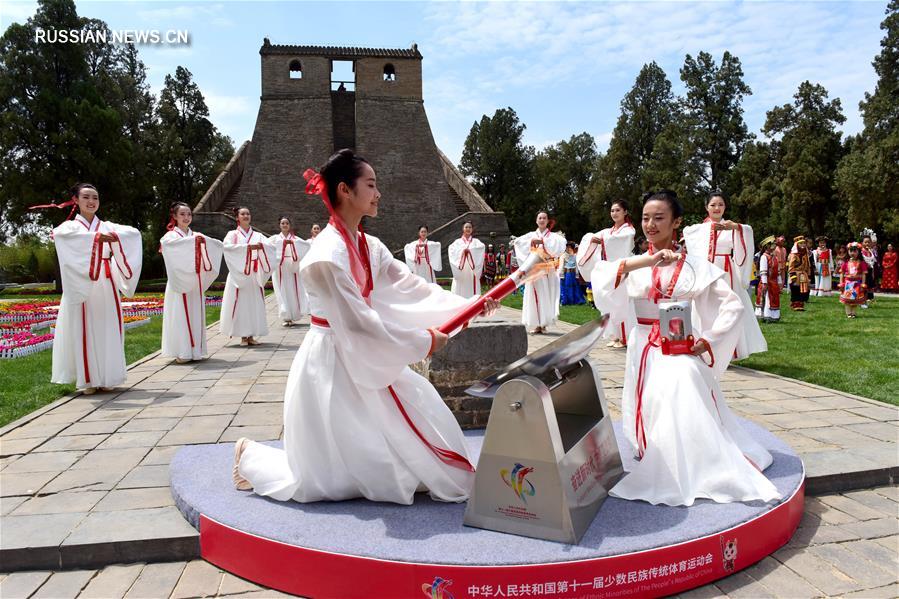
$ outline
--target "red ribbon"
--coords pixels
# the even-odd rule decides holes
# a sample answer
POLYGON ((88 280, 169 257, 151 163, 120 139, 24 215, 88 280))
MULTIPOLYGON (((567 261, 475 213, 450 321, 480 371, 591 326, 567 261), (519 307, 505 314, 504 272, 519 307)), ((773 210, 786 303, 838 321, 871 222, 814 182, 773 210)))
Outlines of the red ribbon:
POLYGON ((69 214, 66 218, 67 221, 72 217, 75 212, 77 208, 77 201, 75 197, 72 197, 72 199, 60 204, 53 203, 49 204, 30 206, 29 205, 28 210, 44 209, 49 208, 56 208, 60 209, 65 208, 71 206, 72 208, 69 214))

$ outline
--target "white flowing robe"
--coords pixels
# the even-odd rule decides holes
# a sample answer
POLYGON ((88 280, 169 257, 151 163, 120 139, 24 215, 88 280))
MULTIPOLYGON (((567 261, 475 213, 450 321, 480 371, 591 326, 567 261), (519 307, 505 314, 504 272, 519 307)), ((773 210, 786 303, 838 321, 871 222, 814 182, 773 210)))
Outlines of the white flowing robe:
POLYGON ((427 240, 422 243, 419 239, 405 245, 404 250, 405 261, 412 272, 422 277, 427 283, 436 283, 435 272, 442 270, 441 243, 427 240))
POLYGON ((461 237, 453 242, 448 249, 448 256, 453 276, 453 280, 451 288, 451 292, 466 298, 480 296, 480 278, 483 270, 485 250, 485 245, 479 240, 473 237, 468 239, 461 237))
MULTIPOLYGON (((606 228, 594 234, 588 233, 582 239, 578 247, 577 258, 578 269, 581 276, 588 283, 592 281, 592 274, 598 263, 602 261, 614 261, 633 255, 635 230, 631 224, 625 222, 619 227, 606 228), (598 243, 593 242, 594 237, 600 239, 598 243)), ((619 340, 623 343, 627 343, 627 332, 636 322, 635 317, 631 309, 624 320, 620 322, 615 321, 609 323, 605 337, 619 340)))
POLYGON ((835 267, 833 257, 833 252, 829 248, 823 251, 816 248, 812 253, 816 275, 815 285, 812 291, 811 295, 816 296, 830 296, 832 293, 832 275, 835 267))
MULTIPOLYGON (((692 329, 695 339, 704 339, 710 344, 714 359, 709 366, 709 355, 665 355, 650 340, 654 328, 647 320, 659 319, 658 305, 649 299, 653 269, 643 268, 619 277, 621 261, 601 262, 593 272, 593 288, 600 310, 620 319, 632 304, 639 321, 630 331, 622 399, 622 424, 625 437, 636 455, 643 451, 642 459, 609 493, 620 498, 644 500, 654 504, 692 505, 696 499, 705 498, 720 502, 763 500, 769 501, 780 497, 776 487, 760 472, 772 464, 772 456, 744 430, 726 404, 717 380, 727 367, 740 333, 738 326, 744 309, 742 303, 723 278, 725 273, 701 257, 689 256, 670 296, 677 300, 691 300, 693 320, 703 322, 703 329, 692 329), (638 393, 638 380, 642 380, 642 393, 638 393)), ((659 267, 662 290, 668 290, 676 265, 659 267)))
POLYGON ((416 435, 397 406, 399 400, 409 418, 430 443, 468 457, 464 437, 455 418, 431 384, 406 366, 427 357, 432 341, 426 327, 438 326, 469 302, 412 274, 377 238, 367 236, 374 286, 367 305, 351 276, 346 246, 337 231, 330 225, 320 233, 301 266, 310 299, 313 322, 293 362, 287 382, 284 401, 284 450, 250 442, 241 458, 238 472, 252 484, 255 493, 277 499, 304 502, 358 498, 411 505, 415 491, 425 487, 435 500, 461 502, 468 498, 475 474, 442 462, 416 435), (320 317, 328 323, 315 324, 320 317))
MULTIPOLYGON (((558 318, 560 303, 560 281, 558 276, 551 275, 542 277, 525 284, 523 295, 522 322, 528 329, 551 326, 558 318)), ((538 230, 530 232, 515 239, 514 248, 519 265, 524 264, 533 249, 532 241, 543 240, 543 248, 550 257, 557 258, 565 251, 566 243, 563 237, 547 229, 542 233, 538 230)))
POLYGON ((743 303, 744 309, 739 326, 741 334, 736 347, 734 359, 742 359, 752 354, 767 351, 767 343, 758 323, 754 316, 754 302, 751 298, 748 289, 752 274, 754 239, 752 227, 741 223, 738 230, 712 232, 712 222, 708 221, 686 227, 684 231, 684 238, 689 254, 705 258, 726 272, 725 280, 743 303))
POLYGON ((51 382, 65 384, 74 382, 78 389, 117 386, 126 380, 121 295, 129 297, 135 293, 142 266, 142 241, 140 233, 132 227, 101 221, 96 215, 90 224, 80 214, 54 228, 53 237, 60 265, 63 293, 60 302, 53 345, 51 382), (118 236, 118 242, 101 244, 97 238, 100 233, 118 236))
POLYGON ((220 320, 220 331, 230 337, 258 337, 268 334, 268 329, 265 308, 264 286, 271 274, 275 262, 275 249, 261 233, 250 228, 249 233, 238 228, 228 233, 224 240, 224 258, 229 270, 223 297, 220 320), (262 243, 262 250, 250 249, 248 246, 262 243))
POLYGON ((279 316, 282 321, 299 321, 303 315, 308 314, 308 298, 304 288, 300 271, 300 262, 309 250, 312 242, 303 240, 292 234, 288 236, 279 233, 269 238, 275 249, 275 258, 277 265, 272 274, 274 292, 279 306, 279 316))
POLYGON ((160 244, 168 278, 165 290, 161 352, 166 357, 187 360, 200 360, 208 356, 206 331, 205 292, 219 274, 223 251, 223 242, 189 230, 186 235, 177 227, 162 236, 160 244))

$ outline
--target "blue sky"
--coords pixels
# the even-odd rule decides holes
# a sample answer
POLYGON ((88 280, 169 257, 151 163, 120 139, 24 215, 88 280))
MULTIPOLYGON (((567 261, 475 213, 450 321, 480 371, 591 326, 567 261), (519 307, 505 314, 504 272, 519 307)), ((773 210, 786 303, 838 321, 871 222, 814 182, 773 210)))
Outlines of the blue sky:
MULTIPOLYGON (((840 97, 847 120, 843 133, 856 133, 862 126, 857 103, 877 82, 871 61, 878 52, 886 0, 867 2, 572 2, 557 3, 391 2, 252 2, 242 1, 76 2, 80 15, 104 19, 113 29, 186 29, 191 33, 191 46, 142 46, 139 53, 148 68, 150 85, 157 94, 165 76, 181 64, 191 71, 207 99, 212 121, 238 145, 252 135, 260 94, 259 48, 265 35, 275 44, 342 45, 407 48, 415 41, 423 55, 425 105, 435 139, 443 151, 458 163, 466 135, 474 121, 503 107, 512 106, 526 126, 525 142, 540 148, 586 130, 595 137, 601 150, 606 149, 619 112, 619 103, 644 63, 654 60, 665 70, 677 93, 683 90, 678 73, 686 53, 710 52, 718 59, 726 49, 742 59, 746 81, 754 92, 744 103, 749 129, 758 135, 768 109, 790 101, 801 80, 824 84, 832 97, 840 97)), ((0 25, 27 19, 35 11, 35 1, 3 0, 0 25)))

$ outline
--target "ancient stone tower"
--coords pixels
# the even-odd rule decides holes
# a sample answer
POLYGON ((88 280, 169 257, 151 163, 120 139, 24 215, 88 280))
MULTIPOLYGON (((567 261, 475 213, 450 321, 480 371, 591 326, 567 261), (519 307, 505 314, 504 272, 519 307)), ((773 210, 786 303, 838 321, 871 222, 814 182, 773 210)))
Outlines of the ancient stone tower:
POLYGON ((253 227, 274 234, 280 215, 289 215, 299 236, 306 238, 312 223, 326 224, 327 214, 321 202, 304 194, 303 170, 320 167, 335 150, 349 146, 372 163, 377 173, 382 197, 378 218, 366 223, 366 229, 384 241, 393 251, 415 238, 420 224, 429 224, 433 238, 447 245, 460 234, 462 220, 474 220, 479 238, 501 242, 508 238, 508 226, 502 213, 494 213, 435 145, 424 107, 422 88, 422 56, 414 44, 410 49, 384 49, 272 45, 267 38, 261 48, 261 99, 252 141, 245 142, 195 208, 195 229, 220 237, 235 225, 230 213, 239 205, 247 205, 253 212, 253 227), (335 61, 346 61, 352 64, 352 81, 338 81, 332 74, 335 61))

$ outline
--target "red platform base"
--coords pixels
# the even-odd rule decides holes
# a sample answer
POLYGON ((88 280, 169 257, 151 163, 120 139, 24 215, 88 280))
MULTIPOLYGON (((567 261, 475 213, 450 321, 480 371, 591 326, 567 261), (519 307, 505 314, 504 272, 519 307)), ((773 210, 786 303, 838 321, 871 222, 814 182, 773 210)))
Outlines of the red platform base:
POLYGON ((206 560, 245 579, 285 592, 306 597, 343 599, 360 598, 458 599, 492 597, 541 597, 564 598, 646 596, 665 596, 707 584, 751 565, 783 546, 795 532, 804 510, 804 481, 788 499, 769 511, 727 530, 681 543, 633 553, 566 562, 532 563, 509 566, 450 565, 391 561, 328 552, 291 545, 253 535, 221 524, 205 516, 200 516, 201 554, 206 560))

